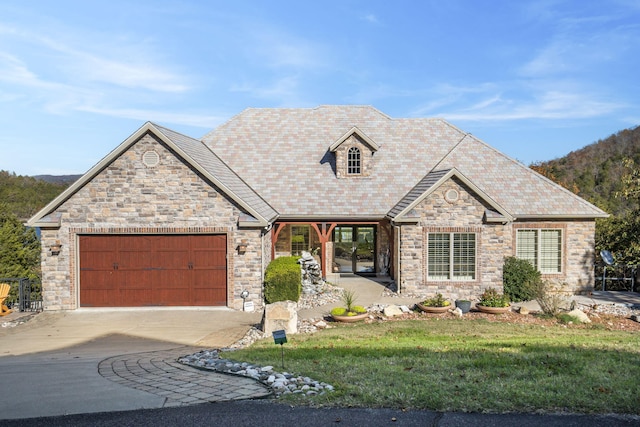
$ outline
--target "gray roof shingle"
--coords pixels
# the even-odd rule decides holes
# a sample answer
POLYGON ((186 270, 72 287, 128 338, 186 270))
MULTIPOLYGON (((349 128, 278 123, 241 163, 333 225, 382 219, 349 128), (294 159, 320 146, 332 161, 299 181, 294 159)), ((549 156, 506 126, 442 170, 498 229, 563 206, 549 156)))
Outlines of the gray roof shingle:
POLYGON ((379 218, 385 216, 413 191, 420 191, 419 183, 431 172, 455 168, 481 190, 514 217, 594 217, 607 216, 601 210, 474 137, 465 133, 441 119, 426 118, 394 119, 369 106, 322 106, 309 109, 248 109, 201 138, 217 155, 284 218, 379 218), (354 127, 366 134, 380 148, 374 153, 371 177, 336 179, 334 154, 327 150, 354 127))
POLYGON ((254 210, 268 222, 273 221, 277 216, 277 212, 266 202, 232 170, 214 153, 205 145, 201 141, 194 139, 161 126, 154 124, 155 128, 161 132, 186 154, 190 157, 189 161, 200 166, 208 173, 218 181, 217 184, 221 186, 224 192, 231 196, 235 196, 239 201, 254 210))

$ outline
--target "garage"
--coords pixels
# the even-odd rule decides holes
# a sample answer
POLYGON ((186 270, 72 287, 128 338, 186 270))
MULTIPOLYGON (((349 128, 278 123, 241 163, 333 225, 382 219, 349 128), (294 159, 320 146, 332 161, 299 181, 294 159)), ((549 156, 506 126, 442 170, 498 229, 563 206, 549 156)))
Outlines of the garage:
POLYGON ((85 307, 191 306, 227 306, 227 246, 226 235, 79 235, 80 306, 85 307))

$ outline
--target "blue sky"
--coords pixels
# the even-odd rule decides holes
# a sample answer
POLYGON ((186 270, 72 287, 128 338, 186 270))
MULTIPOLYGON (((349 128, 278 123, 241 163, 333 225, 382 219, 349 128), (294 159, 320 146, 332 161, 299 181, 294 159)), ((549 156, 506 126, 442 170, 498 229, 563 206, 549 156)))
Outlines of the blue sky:
POLYGON ((3 0, 0 6, 0 169, 23 175, 84 173, 148 120, 197 138, 249 107, 312 107, 325 104, 372 105, 392 117, 441 117, 525 164, 560 157, 620 130, 640 125, 640 2, 635 0, 561 1, 438 0, 208 1, 53 1, 3 0))

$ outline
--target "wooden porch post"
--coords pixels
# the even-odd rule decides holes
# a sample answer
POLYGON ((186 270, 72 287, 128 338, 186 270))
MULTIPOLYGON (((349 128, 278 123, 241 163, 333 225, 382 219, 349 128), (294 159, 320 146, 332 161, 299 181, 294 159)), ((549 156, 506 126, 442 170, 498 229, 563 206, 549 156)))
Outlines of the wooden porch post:
POLYGON ((275 248, 278 237, 279 234, 284 227, 286 225, 283 223, 276 223, 272 229, 271 230, 272 235, 271 240, 271 260, 275 259, 275 248))
POLYGON ((327 229, 327 223, 323 223, 319 224, 315 223, 311 223, 311 225, 316 231, 320 240, 321 246, 321 270, 323 279, 326 279, 326 265, 327 261, 326 250, 326 244, 329 240, 331 233, 337 224, 332 222, 327 229), (322 229, 321 231, 320 226, 322 229))

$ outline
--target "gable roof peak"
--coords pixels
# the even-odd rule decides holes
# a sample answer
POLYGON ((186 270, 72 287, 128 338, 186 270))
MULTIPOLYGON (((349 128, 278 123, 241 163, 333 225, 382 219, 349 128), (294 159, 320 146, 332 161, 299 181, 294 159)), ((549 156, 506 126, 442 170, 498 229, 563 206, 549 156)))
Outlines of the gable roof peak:
POLYGON ((359 128, 354 126, 341 137, 330 146, 329 149, 330 152, 334 152, 338 147, 352 136, 355 135, 359 139, 369 146, 373 152, 378 151, 380 146, 363 132, 359 128))
POLYGON ((225 163, 208 147, 202 142, 148 121, 95 165, 79 179, 37 213, 27 222, 27 226, 59 227, 59 217, 50 215, 64 203, 149 132, 158 138, 187 163, 220 189, 246 211, 254 220, 245 223, 241 220, 239 225, 254 226, 268 226, 279 214, 250 187, 225 163), (57 217, 58 222, 53 221, 57 217))
POLYGON ((391 209, 387 215, 395 223, 415 220, 411 216, 411 212, 418 204, 432 193, 445 182, 454 177, 455 177, 463 183, 498 214, 501 220, 505 222, 513 221, 515 219, 507 211, 492 198, 464 175, 457 168, 453 167, 448 169, 433 170, 426 175, 406 196, 391 209))

